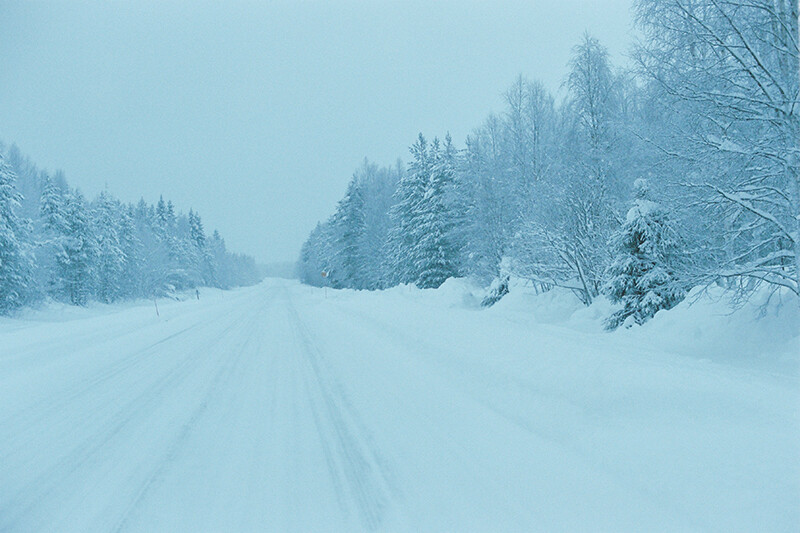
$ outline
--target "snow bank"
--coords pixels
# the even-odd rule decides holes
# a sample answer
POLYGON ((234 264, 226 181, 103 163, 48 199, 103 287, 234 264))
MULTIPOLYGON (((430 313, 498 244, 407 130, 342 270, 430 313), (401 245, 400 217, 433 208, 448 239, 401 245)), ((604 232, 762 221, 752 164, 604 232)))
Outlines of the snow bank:
POLYGON ((563 324, 573 315, 584 307, 580 301, 571 291, 561 288, 556 288, 546 292, 537 292, 529 281, 512 278, 509 287, 509 294, 493 306, 489 311, 498 314, 515 315, 519 318, 525 316, 537 323, 550 324, 563 324))
POLYGON ((445 308, 480 309, 480 302, 486 291, 468 278, 450 278, 437 289, 420 289, 412 284, 404 284, 380 291, 361 291, 349 289, 335 290, 328 293, 329 297, 342 300, 358 299, 360 301, 377 301, 385 303, 389 299, 397 302, 410 301, 424 303, 425 305, 445 308))
POLYGON ((725 361, 741 363, 761 363, 778 366, 797 373, 800 356, 800 309, 796 297, 787 293, 777 293, 770 298, 769 292, 765 290, 758 293, 744 306, 735 308, 728 295, 718 287, 705 291, 694 289, 682 303, 670 310, 658 312, 652 320, 637 328, 615 332, 619 335, 647 342, 657 348, 716 361, 725 361))
MULTIPOLYGON (((728 294, 719 287, 706 290, 695 289, 676 308, 660 311, 649 321, 642 325, 605 333, 611 336, 639 343, 646 347, 701 359, 749 365, 765 365, 796 374, 800 368, 800 307, 795 297, 787 292, 770 295, 768 290, 759 291, 745 306, 736 307, 728 294)), ((505 299, 492 311, 502 313, 528 313, 535 322, 557 324, 585 332, 602 332, 603 322, 615 310, 615 306, 604 297, 598 297, 591 306, 585 306, 568 290, 556 289, 537 295, 532 288, 519 283, 505 299)))
MULTIPOLYGON (((643 325, 609 332, 605 331, 603 321, 617 309, 607 298, 599 297, 587 308, 570 290, 559 288, 539 293, 529 281, 511 278, 510 293, 490 308, 480 311, 495 317, 505 318, 514 322, 555 325, 586 333, 601 334, 650 349, 706 360, 748 366, 766 367, 772 370, 795 375, 800 371, 800 308, 795 297, 787 293, 770 294, 767 290, 759 292, 744 306, 736 307, 726 292, 719 288, 695 289, 675 309, 658 311, 653 319, 643 325)), ((486 291, 467 279, 450 279, 438 289, 419 290, 412 286, 396 287, 383 292, 393 297, 446 308, 481 309, 479 304, 486 291)))
MULTIPOLYGON (((90 301, 84 306, 77 306, 50 300, 44 302, 34 307, 28 307, 21 309, 11 317, 0 317, 0 333, 42 322, 62 322, 91 319, 130 310, 136 309, 142 314, 151 314, 156 318, 156 305, 152 299, 136 299, 107 304, 95 301, 90 301)), ((159 312, 167 318, 172 314, 180 311, 181 307, 196 301, 195 291, 193 289, 177 293, 174 298, 161 297, 156 299, 159 312)), ((200 299, 214 301, 225 299, 226 293, 232 294, 243 289, 224 290, 215 288, 199 288, 200 299)))

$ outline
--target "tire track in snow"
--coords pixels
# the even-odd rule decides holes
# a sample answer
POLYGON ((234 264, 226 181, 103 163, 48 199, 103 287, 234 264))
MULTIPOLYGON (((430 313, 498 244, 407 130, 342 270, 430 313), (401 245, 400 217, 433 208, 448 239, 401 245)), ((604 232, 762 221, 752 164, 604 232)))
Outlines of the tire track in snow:
POLYGON ((236 357, 224 357, 225 363, 219 368, 197 406, 192 410, 187 420, 181 425, 181 429, 171 440, 164 453, 139 487, 133 500, 119 518, 112 530, 116 533, 126 530, 135 518, 137 509, 144 503, 155 488, 164 478, 171 465, 180 454, 180 451, 189 439, 214 398, 225 391, 224 384, 230 381, 236 367, 240 364, 248 346, 252 343, 258 332, 256 325, 260 318, 260 314, 269 306, 270 300, 265 297, 265 302, 247 322, 242 323, 240 329, 236 333, 245 332, 243 339, 232 354, 236 357))
MULTIPOLYGON (((200 326, 199 322, 183 329, 115 361, 93 377, 79 381, 65 391, 59 393, 58 397, 50 398, 44 398, 38 402, 30 405, 7 418, 0 420, 0 427, 18 425, 20 420, 26 420, 28 426, 34 426, 41 421, 45 420, 55 412, 63 410, 66 404, 83 396, 92 391, 98 386, 134 368, 146 364, 149 358, 160 355, 154 349, 200 326)), ((15 441, 11 439, 9 448, 14 448, 15 441)), ((18 433, 17 438, 22 437, 18 433)))
POLYGON ((323 450, 331 479, 335 486, 340 506, 344 512, 348 513, 348 507, 342 498, 346 495, 357 511, 360 521, 367 530, 374 531, 380 527, 391 502, 400 495, 389 463, 376 449, 367 429, 361 421, 341 386, 335 379, 330 366, 325 364, 323 355, 294 306, 286 290, 286 304, 298 343, 302 348, 304 359, 311 373, 306 373, 306 388, 312 408, 312 413, 323 450))
POLYGON ((74 446, 71 451, 33 478, 22 491, 0 506, 0 531, 13 530, 16 523, 35 508, 36 504, 63 486, 66 479, 105 450, 111 441, 133 423, 141 420, 142 414, 157 407, 163 399, 163 394, 191 376, 199 367, 198 355, 201 359, 211 350, 220 344, 239 323, 234 319, 221 333, 201 350, 188 351, 181 360, 164 374, 107 418, 113 421, 87 437, 82 444, 74 446))
MULTIPOLYGON (((71 332, 68 339, 60 338, 44 341, 33 338, 27 341, 15 341, 16 348, 14 353, 0 355, 0 363, 6 363, 16 360, 24 359, 28 362, 36 362, 37 354, 47 354, 55 350, 64 352, 63 357, 68 357, 70 353, 80 352, 75 347, 81 348, 90 345, 101 344, 109 339, 117 339, 137 334, 142 330, 150 327, 163 325, 172 319, 163 316, 159 319, 149 315, 145 316, 138 315, 134 316, 135 328, 131 329, 129 324, 121 324, 115 320, 105 324, 103 328, 95 327, 98 320, 105 321, 119 314, 141 311, 140 306, 133 307, 109 308, 101 315, 76 318, 54 324, 73 324, 77 332, 71 332)), ((204 307, 197 307, 184 310, 180 308, 180 316, 189 319, 206 311, 204 307)), ((27 329, 42 327, 42 322, 34 320, 31 324, 27 324, 19 329, 12 332, 16 335, 25 334, 27 329)), ((224 301, 227 305, 241 298, 244 294, 235 294, 233 298, 224 301)), ((150 302, 141 305, 151 310, 150 302)), ((190 301, 177 301, 181 303, 195 303, 190 301)))
POLYGON ((480 367, 474 374, 480 376, 480 385, 452 361, 459 361, 457 354, 441 346, 436 346, 417 336, 392 324, 376 318, 372 315, 338 304, 337 308, 345 314, 371 325, 385 333, 384 339, 407 351, 413 357, 434 368, 450 371, 445 377, 478 403, 498 416, 533 435, 538 439, 551 445, 612 480, 619 485, 627 487, 653 503, 653 509, 666 506, 673 517, 693 517, 684 521, 683 526, 690 529, 700 528, 705 531, 716 530, 696 514, 691 513, 670 495, 635 477, 633 473, 589 453, 571 438, 571 434, 540 422, 524 414, 509 412, 508 407, 509 402, 502 402, 488 394, 490 390, 508 396, 516 393, 518 399, 522 397, 531 402, 540 402, 543 398, 572 410, 577 414, 587 414, 588 410, 565 395, 558 395, 538 389, 535 385, 515 376, 506 374, 496 375, 498 370, 474 360, 469 362, 480 367), (433 360, 419 355, 435 353, 450 352, 450 361, 433 360))

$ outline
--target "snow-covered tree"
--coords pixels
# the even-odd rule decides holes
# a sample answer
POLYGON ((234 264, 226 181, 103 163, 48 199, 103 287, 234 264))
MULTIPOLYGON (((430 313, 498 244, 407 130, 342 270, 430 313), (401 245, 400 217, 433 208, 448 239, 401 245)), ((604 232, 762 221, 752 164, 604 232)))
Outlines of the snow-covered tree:
POLYGON ((548 151, 551 147, 555 117, 555 106, 554 99, 541 82, 527 80, 521 74, 505 94, 506 109, 503 117, 505 126, 504 151, 508 153, 511 174, 516 182, 518 200, 523 201, 531 191, 531 187, 542 178, 548 167, 548 151))
POLYGON ((685 287, 676 274, 676 265, 681 262, 680 255, 685 249, 665 209, 651 199, 646 180, 640 179, 635 182, 635 195, 634 204, 627 214, 626 221, 611 238, 611 245, 615 255, 613 262, 608 269, 604 292, 614 303, 620 303, 622 308, 609 317, 606 324, 609 329, 614 329, 630 320, 638 324, 645 322, 661 309, 670 309, 684 298, 685 287))
POLYGON ((188 216, 189 228, 189 237, 195 249, 195 254, 199 262, 198 266, 201 278, 206 285, 214 285, 217 283, 216 276, 216 267, 213 256, 207 244, 207 239, 200 214, 190 209, 188 216))
POLYGON ((63 234, 66 230, 66 224, 64 208, 65 201, 63 191, 58 187, 54 181, 48 178, 45 183, 44 189, 41 197, 40 210, 40 215, 45 229, 55 234, 63 234))
POLYGON ((533 280, 546 287, 559 286, 571 289, 588 306, 599 293, 605 269, 610 259, 608 239, 619 223, 618 208, 622 169, 614 163, 620 157, 617 149, 618 79, 613 75, 606 49, 594 38, 584 34, 582 41, 574 48, 565 85, 568 90, 566 102, 558 111, 558 122, 552 130, 559 141, 551 143, 548 164, 527 200, 527 209, 521 211, 508 254, 513 273, 533 280))
POLYGON ((31 261, 23 239, 23 234, 26 230, 26 223, 18 217, 16 211, 19 207, 22 198, 15 188, 15 176, 5 161, 4 157, 0 153, 0 314, 6 314, 23 305, 26 300, 26 293, 30 290, 31 274, 31 261))
MULTIPOLYGON (((61 171, 51 176, 41 171, 13 145, 5 169, 17 175, 15 186, 8 190, 24 191, 28 197, 21 200, 19 193, 12 198, 14 220, 18 227, 14 232, 31 275, 26 283, 25 300, 31 302, 46 295, 58 300, 81 305, 92 299, 108 302, 124 298, 173 294, 176 290, 187 289, 203 284, 230 287, 257 282, 260 278, 259 269, 252 258, 226 251, 221 237, 213 241, 205 235, 200 215, 192 209, 188 216, 177 211, 174 204, 161 197, 155 206, 142 199, 135 205, 124 205, 107 191, 103 192, 91 203, 87 203, 81 194, 71 189, 61 171), (216 264, 222 265, 218 274, 216 264)), ((0 285, 0 292, 9 296, 19 293, 10 283, 0 285)))
POLYGON ((401 179, 395 194, 396 203, 390 211, 393 224, 388 245, 393 258, 392 265, 392 282, 397 283, 415 283, 419 278, 421 267, 424 263, 423 252, 419 245, 424 235, 420 219, 421 209, 428 187, 433 163, 430 156, 428 144, 424 136, 420 133, 417 141, 410 148, 412 159, 407 171, 401 179))
POLYGON ((144 270, 147 266, 144 262, 144 252, 140 236, 137 231, 136 220, 136 209, 133 205, 129 205, 120 211, 119 232, 120 247, 125 258, 119 286, 122 297, 129 298, 149 295, 143 290, 142 282, 144 275, 144 270))
MULTIPOLYGON (((611 126, 616 106, 614 85, 614 77, 611 70, 608 51, 598 40, 587 33, 573 50, 569 65, 570 70, 566 82, 569 93, 569 105, 578 123, 578 128, 585 137, 590 153, 593 169, 598 173, 603 172, 602 151, 607 148, 613 136, 611 126)), ((603 176, 597 176, 600 180, 603 176)))
POLYGON ((65 232, 62 236, 63 246, 56 259, 59 277, 56 286, 60 288, 60 292, 74 305, 85 305, 93 292, 95 281, 97 261, 97 242, 95 238, 87 205, 82 194, 77 191, 71 191, 66 195, 64 207, 65 232))
POLYGON ((329 253, 328 255, 327 250, 330 244, 325 237, 325 228, 322 223, 318 223, 302 246, 300 257, 298 264, 298 273, 302 282, 313 286, 322 286, 326 280, 322 275, 324 271, 327 275, 329 253))
POLYGON ((389 233, 393 224, 389 212, 395 201, 393 195, 404 172, 404 166, 399 160, 394 167, 380 167, 365 160, 363 165, 355 172, 361 186, 362 196, 364 200, 364 231, 362 261, 364 288, 373 289, 386 287, 391 277, 391 264, 387 244, 389 233))
POLYGON ((122 219, 122 207, 105 190, 96 199, 93 211, 92 227, 96 245, 96 293, 99 300, 108 303, 115 301, 122 296, 122 277, 127 259, 124 252, 120 236, 120 223, 122 219))
POLYGON ((390 234, 389 244, 393 255, 394 283, 413 283, 422 288, 439 287, 447 278, 457 274, 459 249, 453 231, 454 221, 452 209, 455 166, 455 150, 448 135, 444 149, 436 138, 429 146, 424 136, 420 134, 417 141, 411 147, 412 160, 400 181, 395 196, 397 203, 389 210, 394 226, 390 234))
POLYGON ((364 247, 365 223, 365 204, 360 185, 355 175, 349 183, 344 197, 340 202, 332 221, 337 235, 335 243, 336 251, 335 259, 337 267, 331 279, 338 286, 350 288, 363 288, 365 276, 363 270, 365 264, 364 247))
POLYGON ((421 237, 417 245, 420 251, 416 268, 418 275, 415 282, 419 288, 438 288, 446 279, 458 275, 458 266, 459 248, 453 233, 454 215, 452 208, 452 189, 454 182, 455 149, 448 133, 443 148, 435 140, 430 150, 431 168, 424 196, 418 206, 418 217, 421 237))
POLYGON ((508 251, 520 220, 519 211, 514 207, 524 205, 519 192, 520 179, 515 178, 512 172, 513 166, 509 160, 509 152, 505 141, 507 129, 500 117, 492 115, 467 138, 462 171, 456 176, 458 195, 459 211, 463 213, 463 225, 458 229, 461 234, 459 241, 463 246, 462 271, 487 284, 498 276, 501 262, 508 251))
POLYGON ((43 287, 44 293, 57 298, 63 297, 62 271, 58 258, 63 257, 65 240, 65 236, 68 230, 65 209, 65 191, 53 180, 47 176, 40 199, 40 211, 39 216, 41 231, 37 248, 38 256, 38 264, 41 270, 40 277, 43 287))
POLYGON ((690 216, 703 219, 704 227, 696 235, 705 249, 713 251, 704 273, 707 282, 720 277, 730 280, 733 287, 744 297, 762 283, 786 288, 800 296, 800 105, 800 51, 798 35, 798 1, 792 0, 637 0, 637 20, 644 37, 636 55, 639 68, 668 111, 669 121, 658 140, 668 159, 679 160, 684 167, 678 180, 695 207, 690 216))
POLYGON ((188 216, 188 220, 190 228, 190 238, 194 245, 199 249, 204 249, 206 242, 206 236, 200 216, 190 209, 188 216))
POLYGON ((398 161, 395 168, 382 168, 365 160, 349 181, 345 197, 338 203, 336 213, 326 221, 317 225, 303 245, 298 264, 298 273, 304 282, 311 285, 371 289, 386 287, 394 283, 395 255, 391 254, 390 235, 396 220, 391 217, 390 212, 395 202, 395 192, 403 172, 402 164, 398 161), (324 271, 329 275, 324 278, 320 275, 324 271))
POLYGON ((597 40, 586 33, 579 44, 574 48, 566 84, 569 91, 568 103, 564 111, 566 120, 572 124, 566 134, 570 141, 563 156, 560 176, 564 193, 563 199, 565 230, 560 236, 570 242, 576 262, 576 269, 588 301, 597 295, 608 256, 607 239, 618 224, 615 208, 619 201, 619 176, 614 165, 617 133, 617 96, 616 79, 612 72, 607 50, 597 40))

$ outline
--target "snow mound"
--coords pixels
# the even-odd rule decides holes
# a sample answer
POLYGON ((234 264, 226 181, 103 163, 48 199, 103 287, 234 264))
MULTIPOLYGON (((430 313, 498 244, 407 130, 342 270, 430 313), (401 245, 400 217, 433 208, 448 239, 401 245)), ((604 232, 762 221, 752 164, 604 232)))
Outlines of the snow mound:
POLYGON ((561 288, 555 288, 545 292, 537 292, 529 281, 512 278, 509 287, 509 293, 492 307, 490 312, 500 314, 525 315, 537 323, 552 324, 565 323, 572 315, 584 307, 579 300, 571 291, 561 288))
POLYGON ((346 301, 354 301, 375 303, 390 300, 397 305, 404 305, 409 301, 425 305, 445 308, 480 309, 480 301, 485 291, 468 278, 449 278, 437 289, 421 289, 412 284, 401 284, 387 289, 371 291, 365 290, 344 289, 328 290, 328 297, 335 300, 346 301))
POLYGON ((472 309, 476 309, 480 308, 480 302, 483 296, 483 290, 468 278, 450 278, 443 283, 438 289, 434 290, 435 295, 438 300, 449 307, 459 307, 472 309))
POLYGON ((607 332, 603 323, 618 307, 602 295, 587 307, 568 289, 554 288, 545 292, 538 291, 531 281, 511 277, 509 284, 509 293, 490 308, 481 308, 480 303, 488 290, 465 278, 450 278, 439 289, 420 289, 412 285, 403 285, 380 291, 337 290, 328 292, 328 297, 342 301, 371 302, 376 305, 389 299, 402 308, 410 303, 449 311, 469 310, 487 314, 493 318, 524 324, 545 324, 619 340, 628 345, 640 346, 645 349, 663 351, 695 359, 726 363, 794 375, 800 373, 800 310, 796 297, 787 293, 771 294, 766 290, 756 294, 746 305, 736 308, 727 293, 720 288, 695 289, 674 309, 660 311, 644 325, 607 332))
POLYGON ((771 294, 766 289, 758 293, 746 304, 737 308, 723 289, 716 287, 692 290, 685 300, 672 309, 659 311, 651 320, 642 325, 605 332, 603 321, 618 308, 605 297, 597 297, 590 306, 584 306, 572 292, 566 289, 557 288, 538 294, 531 283, 516 279, 512 281, 509 294, 485 312, 504 315, 537 323, 557 325, 584 332, 600 333, 626 340, 651 348, 700 359, 758 366, 764 365, 782 372, 797 374, 800 370, 800 307, 795 296, 787 292, 771 294))
POLYGON ((686 355, 691 355, 716 361, 736 362, 746 359, 754 363, 759 361, 781 366, 795 374, 800 366, 800 309, 796 297, 787 292, 771 294, 767 289, 755 294, 751 300, 739 308, 735 308, 729 296, 720 288, 714 287, 707 290, 694 289, 684 301, 669 311, 659 311, 653 319, 639 327, 619 332, 620 335, 646 340, 654 346, 686 355))

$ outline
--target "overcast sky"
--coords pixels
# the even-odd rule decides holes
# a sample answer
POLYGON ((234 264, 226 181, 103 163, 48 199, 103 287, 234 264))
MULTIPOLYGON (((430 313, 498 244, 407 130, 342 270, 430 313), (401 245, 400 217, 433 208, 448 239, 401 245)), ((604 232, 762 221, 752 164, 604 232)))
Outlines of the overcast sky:
POLYGON ((630 0, 521 0, 517 2, 462 1, 386 2, 77 2, 63 1, 41 2, 0 0, 0 140, 16 144, 42 168, 64 170, 70 183, 91 197, 105 187, 125 201, 156 200, 161 193, 186 212, 191 206, 200 212, 208 230, 219 228, 232 250, 251 254, 261 261, 294 260, 307 233, 333 210, 355 168, 364 157, 389 165, 406 153, 419 130, 432 137, 449 131, 458 145, 490 112, 501 110, 501 94, 519 73, 542 80, 555 91, 564 78, 570 50, 586 29, 608 47, 616 63, 622 62, 631 41, 630 0))

